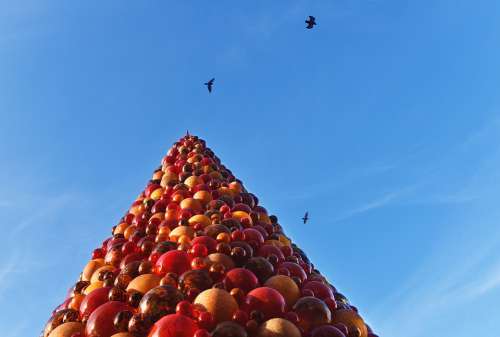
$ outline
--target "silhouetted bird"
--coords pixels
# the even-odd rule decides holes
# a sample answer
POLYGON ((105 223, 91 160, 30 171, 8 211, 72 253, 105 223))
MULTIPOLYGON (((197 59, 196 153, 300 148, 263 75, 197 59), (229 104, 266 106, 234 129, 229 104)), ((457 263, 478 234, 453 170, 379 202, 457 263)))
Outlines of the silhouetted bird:
POLYGON ((309 19, 304 22, 308 24, 307 25, 306 28, 308 29, 312 29, 316 24, 316 20, 314 16, 309 16, 309 19))
POLYGON ((308 213, 307 211, 302 219, 304 224, 306 224, 307 220, 308 222, 309 216, 308 218, 308 213))
POLYGON ((213 86, 215 79, 216 78, 212 78, 212 79, 205 83, 203 84, 207 86, 209 93, 213 92, 212 91, 213 86))

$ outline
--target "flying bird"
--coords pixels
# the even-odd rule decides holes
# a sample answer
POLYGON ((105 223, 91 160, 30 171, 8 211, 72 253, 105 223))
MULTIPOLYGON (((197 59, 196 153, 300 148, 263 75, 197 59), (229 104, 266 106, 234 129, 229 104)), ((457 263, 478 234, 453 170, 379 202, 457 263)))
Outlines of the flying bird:
POLYGON ((212 79, 205 83, 203 84, 207 86, 209 93, 213 92, 212 91, 213 86, 215 79, 216 78, 212 78, 212 79))
POLYGON ((308 29, 312 29, 316 24, 316 20, 314 16, 309 16, 308 20, 305 21, 306 24, 307 22, 307 24, 306 28, 308 29))
POLYGON ((309 216, 308 218, 308 213, 307 210, 303 218, 302 219, 304 224, 306 224, 307 220, 308 222, 309 216))

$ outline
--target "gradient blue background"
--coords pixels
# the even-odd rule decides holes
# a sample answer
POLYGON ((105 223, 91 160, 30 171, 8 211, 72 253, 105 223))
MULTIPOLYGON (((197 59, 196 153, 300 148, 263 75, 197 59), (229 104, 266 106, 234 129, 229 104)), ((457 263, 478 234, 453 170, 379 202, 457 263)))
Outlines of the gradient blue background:
POLYGON ((0 226, 3 239, 0 248, 0 325, 3 337, 37 336, 53 308, 60 302, 90 256, 142 188, 166 151, 187 129, 205 139, 222 160, 254 192, 335 286, 347 295, 377 333, 385 337, 492 336, 498 333, 500 289, 500 37, 500 5, 498 1, 427 0, 221 1, 79 1, 13 0, 0 2, 0 226), (315 14, 319 24, 312 32, 304 29, 305 17, 315 14), (202 82, 216 76, 215 91, 209 96, 202 82), (306 226, 299 222, 305 210, 309 210, 311 221, 306 226))

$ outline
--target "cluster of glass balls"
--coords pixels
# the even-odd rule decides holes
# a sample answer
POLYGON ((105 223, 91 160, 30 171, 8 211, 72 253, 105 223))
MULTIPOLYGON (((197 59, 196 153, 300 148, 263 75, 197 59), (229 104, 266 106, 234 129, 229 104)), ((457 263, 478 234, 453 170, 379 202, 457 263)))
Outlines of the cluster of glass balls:
POLYGON ((43 332, 43 337, 301 337, 376 337, 347 299, 332 286, 314 267, 302 250, 295 246, 283 232, 276 216, 268 214, 255 195, 248 193, 241 183, 220 161, 200 138, 188 134, 173 145, 145 188, 99 248, 95 249, 75 285, 71 288, 65 301, 55 309, 43 332))

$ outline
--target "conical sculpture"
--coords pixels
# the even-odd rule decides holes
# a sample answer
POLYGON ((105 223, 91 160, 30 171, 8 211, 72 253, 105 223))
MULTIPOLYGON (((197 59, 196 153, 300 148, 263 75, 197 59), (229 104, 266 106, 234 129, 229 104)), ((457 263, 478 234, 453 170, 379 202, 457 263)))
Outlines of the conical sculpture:
POLYGON ((146 186, 117 225, 112 228, 112 236, 108 238, 96 249, 64 302, 54 310, 42 333, 43 337, 314 337, 375 337, 353 306, 314 267, 302 250, 295 246, 285 234, 276 217, 260 205, 257 196, 247 192, 243 185, 221 162, 200 138, 188 134, 173 145, 146 186))

